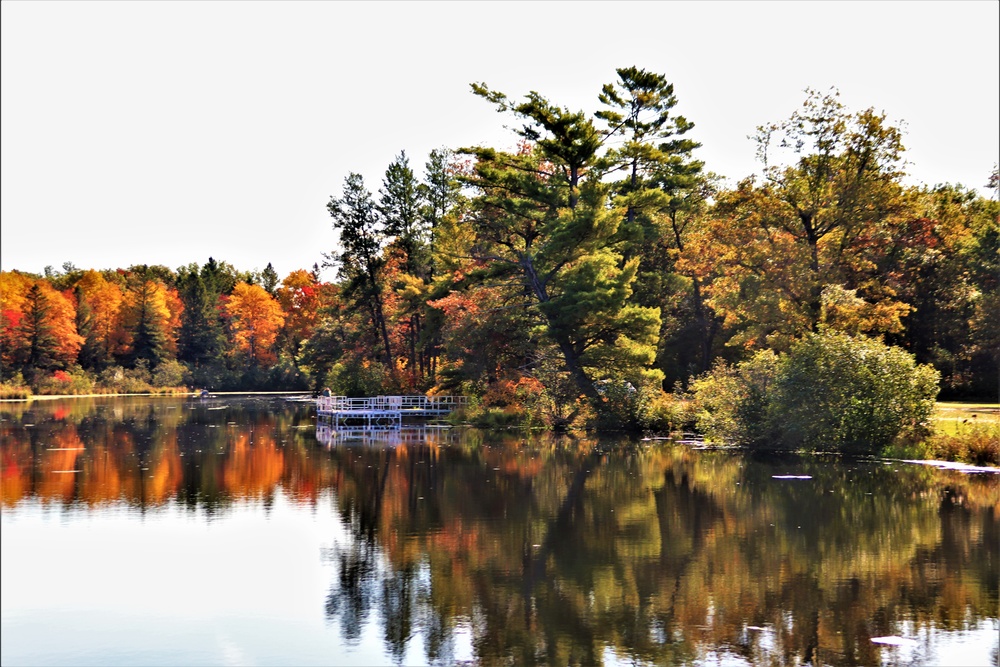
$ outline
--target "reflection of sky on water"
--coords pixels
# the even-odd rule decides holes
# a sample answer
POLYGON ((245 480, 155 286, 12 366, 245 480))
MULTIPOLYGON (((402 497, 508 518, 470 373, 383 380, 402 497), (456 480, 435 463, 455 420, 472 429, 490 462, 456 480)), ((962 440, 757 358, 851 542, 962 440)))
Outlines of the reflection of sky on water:
MULTIPOLYGON (((322 610, 336 572, 326 554, 352 539, 340 520, 332 493, 325 493, 314 508, 295 503, 279 491, 265 513, 261 501, 234 504, 224 516, 212 516, 173 505, 141 513, 127 506, 105 507, 98 512, 28 502, 3 512, 2 571, 3 664, 126 665, 210 664, 215 665, 384 665, 392 662, 384 648, 378 617, 372 616, 361 630, 361 642, 345 644, 339 622, 325 617, 322 610)), ((416 634, 407 651, 403 664, 420 664, 425 660, 421 638, 416 634)), ((455 659, 471 658, 469 633, 455 632, 455 659)))
POLYGON ((297 635, 292 655, 315 654, 317 664, 329 664, 329 656, 319 641, 327 634, 321 612, 324 594, 329 587, 330 568, 320 559, 320 550, 345 536, 328 493, 315 510, 295 505, 279 492, 267 513, 257 501, 234 506, 225 516, 211 518, 174 505, 141 513, 126 507, 113 507, 94 512, 77 509, 63 510, 32 503, 3 513, 2 592, 4 625, 15 631, 4 630, 4 664, 50 663, 83 664, 91 655, 98 664, 120 654, 123 664, 164 664, 197 663, 226 664, 225 656, 249 655, 256 664, 276 664, 260 650, 274 651, 297 635), (54 642, 52 613, 61 616, 54 642))

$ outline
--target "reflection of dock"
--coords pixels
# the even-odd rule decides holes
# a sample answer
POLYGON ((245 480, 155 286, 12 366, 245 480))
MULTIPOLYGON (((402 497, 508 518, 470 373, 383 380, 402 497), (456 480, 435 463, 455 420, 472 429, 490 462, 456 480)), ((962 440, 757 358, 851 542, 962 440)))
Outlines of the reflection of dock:
POLYGON ((327 448, 343 444, 360 444, 364 446, 393 447, 401 445, 442 445, 457 441, 460 432, 449 428, 406 426, 399 429, 368 430, 349 428, 334 429, 329 423, 317 422, 316 439, 327 448))
POLYGON ((329 427, 334 431, 399 431, 402 427, 404 418, 424 419, 442 417, 468 404, 468 396, 443 396, 401 395, 399 396, 380 396, 364 398, 350 398, 342 396, 318 397, 316 405, 318 418, 329 421, 329 427))

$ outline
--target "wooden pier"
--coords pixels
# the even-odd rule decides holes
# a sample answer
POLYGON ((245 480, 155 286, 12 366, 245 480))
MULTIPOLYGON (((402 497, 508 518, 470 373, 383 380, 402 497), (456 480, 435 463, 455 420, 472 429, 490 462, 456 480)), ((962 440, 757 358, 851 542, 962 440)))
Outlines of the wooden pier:
POLYGON ((355 431, 379 431, 398 430, 402 428, 404 418, 429 418, 442 417, 468 404, 468 397, 456 396, 398 395, 400 396, 379 396, 364 398, 350 398, 342 396, 330 396, 318 397, 316 405, 318 418, 329 420, 331 428, 336 431, 342 430, 355 431))

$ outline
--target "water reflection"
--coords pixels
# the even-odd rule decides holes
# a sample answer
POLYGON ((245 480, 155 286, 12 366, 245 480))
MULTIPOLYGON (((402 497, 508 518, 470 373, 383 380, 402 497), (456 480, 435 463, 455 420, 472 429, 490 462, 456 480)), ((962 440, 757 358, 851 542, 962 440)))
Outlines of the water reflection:
POLYGON ((448 664, 470 657, 483 664, 593 664, 611 661, 669 664, 728 661, 738 664, 989 664, 997 660, 998 594, 1000 587, 1000 476, 963 474, 895 463, 816 458, 757 459, 738 453, 585 438, 523 437, 432 429, 358 439, 318 429, 308 408, 270 400, 82 399, 2 409, 2 501, 5 517, 29 501, 96 512, 103 507, 181 507, 211 515, 232 511, 237 502, 254 501, 266 510, 278 495, 309 509, 329 492, 347 537, 323 553, 333 573, 322 614, 347 649, 365 644, 375 627, 386 656, 397 663, 412 661, 414 646, 426 662, 448 664), (885 647, 870 640, 888 635, 916 641, 885 647))
POLYGON ((296 498, 313 501, 330 480, 315 477, 330 471, 308 459, 315 444, 308 408, 288 409, 275 400, 93 399, 86 399, 5 405, 0 431, 3 461, 3 506, 8 507, 27 497, 36 497, 46 503, 81 504, 91 507, 122 503, 143 508, 175 502, 213 512, 237 499, 269 499, 279 485, 296 498))

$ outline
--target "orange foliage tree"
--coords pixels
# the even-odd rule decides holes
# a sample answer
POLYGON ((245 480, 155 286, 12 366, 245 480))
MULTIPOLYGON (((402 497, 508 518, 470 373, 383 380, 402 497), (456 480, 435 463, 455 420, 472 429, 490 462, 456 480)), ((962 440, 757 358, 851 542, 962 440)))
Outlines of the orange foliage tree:
POLYGON ((279 303, 261 287, 242 282, 237 284, 225 305, 225 309, 231 320, 235 344, 238 351, 245 354, 250 365, 265 365, 275 362, 276 356, 273 347, 279 332, 286 318, 279 303))
POLYGON ((12 366, 33 375, 41 372, 65 368, 76 362, 83 338, 77 333, 74 304, 65 295, 55 290, 45 280, 35 280, 20 301, 20 309, 5 311, 5 319, 11 322, 5 333, 5 353, 12 366))
POLYGON ((276 293, 277 300, 285 314, 283 333, 284 344, 293 357, 297 354, 301 343, 311 337, 318 320, 322 294, 321 285, 315 273, 300 269, 290 273, 282 282, 276 293))
POLYGON ((103 365, 111 360, 115 351, 123 346, 122 315, 123 292, 120 285, 105 278, 99 271, 87 270, 81 276, 74 287, 78 305, 78 322, 81 326, 80 334, 85 336, 84 346, 81 351, 81 365, 88 367, 103 365))
POLYGON ((0 272, 0 377, 6 379, 15 373, 16 361, 16 352, 18 348, 18 331, 22 317, 25 298, 33 283, 33 279, 29 275, 16 271, 0 272))

